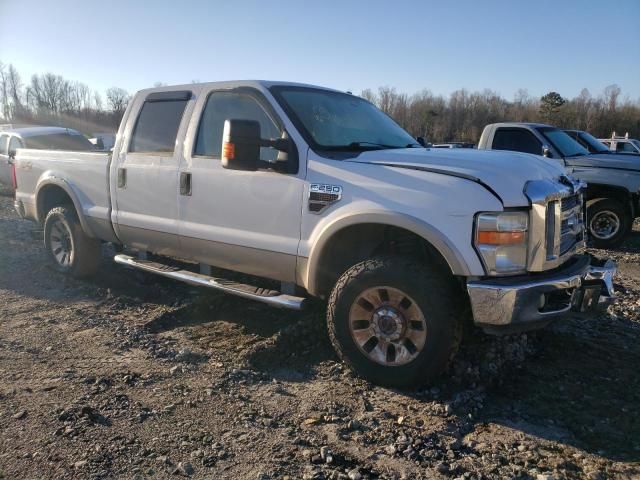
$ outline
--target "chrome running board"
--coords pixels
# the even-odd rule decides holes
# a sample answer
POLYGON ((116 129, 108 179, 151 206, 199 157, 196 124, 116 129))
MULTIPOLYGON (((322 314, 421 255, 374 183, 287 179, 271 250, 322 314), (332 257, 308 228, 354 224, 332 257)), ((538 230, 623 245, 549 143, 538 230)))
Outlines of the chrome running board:
POLYGON ((123 254, 118 254, 113 258, 116 263, 132 267, 144 271, 156 274, 193 285, 211 288, 252 300, 258 301, 272 306, 296 310, 303 310, 306 298, 283 294, 277 291, 265 289, 224 279, 201 274, 156 262, 139 259, 123 254))

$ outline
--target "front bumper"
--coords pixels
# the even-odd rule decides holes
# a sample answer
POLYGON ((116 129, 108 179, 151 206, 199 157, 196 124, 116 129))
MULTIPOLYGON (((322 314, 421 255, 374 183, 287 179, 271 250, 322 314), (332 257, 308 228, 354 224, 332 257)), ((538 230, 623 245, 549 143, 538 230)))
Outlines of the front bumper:
POLYGON ((588 255, 580 255, 552 272, 518 277, 488 279, 468 282, 467 287, 475 323, 486 330, 505 333, 528 330, 546 325, 555 317, 568 311, 589 312, 604 308, 612 302, 614 296, 613 277, 616 271, 616 265, 612 260, 600 261, 588 255))

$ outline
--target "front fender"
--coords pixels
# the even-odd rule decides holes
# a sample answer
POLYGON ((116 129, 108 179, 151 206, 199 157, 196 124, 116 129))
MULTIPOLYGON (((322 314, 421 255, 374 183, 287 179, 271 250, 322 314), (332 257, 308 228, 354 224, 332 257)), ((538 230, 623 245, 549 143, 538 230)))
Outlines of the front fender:
POLYGON ((347 227, 363 224, 376 224, 392 226, 407 230, 421 237, 430 243, 444 258, 454 275, 471 276, 471 270, 463 255, 441 231, 427 222, 406 214, 381 210, 372 210, 353 214, 348 214, 337 218, 323 228, 313 245, 306 266, 306 272, 302 271, 303 281, 308 291, 313 294, 319 290, 318 279, 324 250, 335 234, 347 227))

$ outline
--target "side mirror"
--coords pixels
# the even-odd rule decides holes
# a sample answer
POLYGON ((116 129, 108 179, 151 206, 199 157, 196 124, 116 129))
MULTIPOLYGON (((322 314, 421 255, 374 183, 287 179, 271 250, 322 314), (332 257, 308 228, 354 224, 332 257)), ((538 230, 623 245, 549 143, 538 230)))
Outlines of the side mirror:
POLYGON ((424 137, 418 136, 420 137, 416 137, 416 141, 423 147, 426 147, 427 145, 425 140, 424 137))
POLYGON ((259 122, 250 120, 226 119, 224 125, 222 143, 222 153, 221 160, 223 168, 238 170, 253 171, 257 170, 260 159, 261 135, 259 122))
POLYGON ((259 122, 252 120, 227 119, 224 124, 222 144, 222 154, 221 159, 223 168, 238 170, 255 171, 261 167, 267 167, 281 172, 292 173, 296 172, 298 167, 297 150, 291 140, 285 132, 281 138, 271 139, 262 139, 260 126, 259 122), (279 152, 275 162, 261 161, 260 156, 260 147, 273 148, 279 152))
POLYGON ((102 138, 98 138, 96 139, 96 143, 95 145, 97 150, 103 150, 105 149, 104 142, 102 138))
POLYGON ((9 158, 11 159, 15 159, 16 155, 16 149, 9 149, 8 154, 9 158))
POLYGON ((542 148, 542 155, 547 158, 552 158, 552 155, 549 146, 545 145, 543 145, 542 148))

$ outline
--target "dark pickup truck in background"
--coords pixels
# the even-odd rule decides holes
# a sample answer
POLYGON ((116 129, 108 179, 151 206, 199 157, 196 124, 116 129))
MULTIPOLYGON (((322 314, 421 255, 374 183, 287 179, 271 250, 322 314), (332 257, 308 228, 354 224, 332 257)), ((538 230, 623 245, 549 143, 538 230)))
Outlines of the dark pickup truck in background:
POLYGON ((478 145, 478 149, 493 150, 508 150, 541 155, 561 163, 572 176, 587 183, 587 207, 588 227, 595 246, 601 248, 613 247, 619 245, 630 231, 635 217, 640 216, 640 156, 609 153, 592 153, 565 132, 555 127, 543 124, 514 122, 490 124, 485 127, 478 145))

